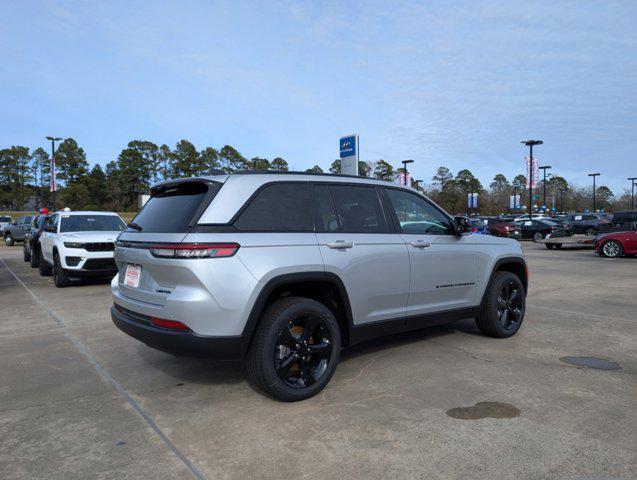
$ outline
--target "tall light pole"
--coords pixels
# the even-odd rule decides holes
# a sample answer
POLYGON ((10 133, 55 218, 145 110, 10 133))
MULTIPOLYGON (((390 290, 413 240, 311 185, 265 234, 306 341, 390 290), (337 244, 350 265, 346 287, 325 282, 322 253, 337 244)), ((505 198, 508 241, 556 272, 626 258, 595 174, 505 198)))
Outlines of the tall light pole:
POLYGON ((538 140, 528 140, 519 142, 528 146, 530 150, 529 159, 529 202, 529 219, 532 220, 532 209, 533 193, 532 195, 533 187, 533 167, 534 163, 533 158, 533 145, 542 145, 544 141, 538 140))
POLYGON ((627 179, 632 182, 631 183, 631 210, 635 210, 635 187, 637 179, 637 177, 631 177, 627 179))
POLYGON ((543 207, 545 211, 546 209, 546 170, 553 168, 550 166, 542 166, 538 168, 542 170, 543 170, 543 207))
POLYGON ((404 182, 405 187, 407 184, 407 164, 414 163, 414 160, 408 159, 410 160, 403 160, 402 162, 403 166, 404 182))
POLYGON ((418 190, 423 180, 412 180, 412 188, 415 188, 413 189, 418 190))
POLYGON ((593 177, 593 198, 592 196, 593 201, 593 205, 592 209, 594 213, 596 210, 596 177, 602 175, 599 173, 592 173, 587 175, 590 177, 593 177))
POLYGON ((56 210, 56 187, 55 164, 55 142, 63 139, 60 137, 47 136, 46 139, 51 141, 52 155, 51 157, 50 190, 52 193, 52 211, 55 212, 56 210))

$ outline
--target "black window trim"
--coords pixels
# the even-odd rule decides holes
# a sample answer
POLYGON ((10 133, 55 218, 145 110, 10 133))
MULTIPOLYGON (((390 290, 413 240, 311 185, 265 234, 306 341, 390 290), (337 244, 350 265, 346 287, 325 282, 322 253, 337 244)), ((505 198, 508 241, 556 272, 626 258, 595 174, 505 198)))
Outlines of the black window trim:
MULTIPOLYGON (((446 233, 441 235, 445 235, 457 236, 453 229, 455 224, 455 222, 449 214, 439 207, 425 196, 417 192, 404 188, 387 186, 383 186, 382 189, 385 190, 395 190, 407 193, 415 196, 425 201, 430 206, 443 215, 449 222, 446 233)), ((384 194, 392 220, 394 224, 394 228, 397 233, 403 233, 400 224, 400 222, 387 192, 385 191, 384 194)), ((423 234, 413 234, 405 233, 408 235, 440 235, 440 234, 427 233, 423 234)))
MULTIPOLYGON (((369 183, 304 180, 284 181, 279 180, 267 182, 259 186, 242 205, 227 223, 205 224, 197 224, 198 217, 193 217, 194 225, 189 233, 336 233, 347 233, 342 231, 339 218, 339 232, 322 232, 317 227, 317 215, 318 207, 314 186, 327 186, 335 213, 336 209, 329 186, 346 186, 353 187, 374 188, 381 204, 382 210, 387 227, 387 232, 375 234, 402 234, 399 222, 387 193, 385 189, 391 189, 409 193, 422 199, 448 219, 451 228, 455 224, 453 218, 446 212, 422 194, 405 188, 369 183), (307 184, 311 186, 314 206, 314 231, 296 230, 240 230, 235 226, 235 222, 259 193, 265 188, 277 184, 307 184)), ((448 231, 448 235, 456 236, 454 231, 448 231)), ((363 234, 372 234, 363 232, 363 234)))

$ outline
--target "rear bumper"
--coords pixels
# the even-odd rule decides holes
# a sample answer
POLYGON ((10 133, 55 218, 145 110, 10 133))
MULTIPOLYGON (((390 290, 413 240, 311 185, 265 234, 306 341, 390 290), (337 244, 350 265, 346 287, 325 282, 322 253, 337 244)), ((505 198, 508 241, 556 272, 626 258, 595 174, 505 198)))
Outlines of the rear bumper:
POLYGON ((150 317, 136 313, 113 304, 111 308, 111 316, 114 323, 123 332, 155 349, 177 355, 205 358, 236 360, 243 359, 247 348, 247 340, 242 336, 233 336, 217 337, 201 336, 189 331, 179 331, 156 327, 150 324, 150 317))

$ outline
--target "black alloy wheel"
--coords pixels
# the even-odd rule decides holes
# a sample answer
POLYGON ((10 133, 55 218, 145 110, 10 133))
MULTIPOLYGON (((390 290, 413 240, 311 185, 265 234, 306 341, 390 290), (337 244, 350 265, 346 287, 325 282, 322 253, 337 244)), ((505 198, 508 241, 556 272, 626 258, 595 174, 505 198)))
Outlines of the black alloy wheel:
POLYGON ((520 328, 523 322, 525 311, 526 292, 521 280, 516 274, 506 271, 498 271, 493 274, 481 305, 479 313, 475 319, 477 326, 482 333, 489 336, 499 338, 506 338, 515 334, 520 328))
POLYGON ((247 369, 249 378, 252 384, 273 398, 287 402, 303 400, 319 393, 328 383, 335 371, 340 357, 341 337, 338 323, 332 311, 323 304, 315 300, 301 297, 286 297, 276 301, 266 308, 261 318, 247 355, 247 369))
POLYGON ((517 324, 522 318, 524 305, 522 287, 516 282, 509 280, 502 285, 500 292, 497 298, 497 303, 498 319, 501 325, 507 330, 517 329, 517 324))
POLYGON ((275 343, 274 361, 277 374, 283 383, 293 388, 305 388, 317 382, 326 371, 332 356, 332 338, 322 318, 316 315, 309 314, 293 320, 283 327, 275 343))

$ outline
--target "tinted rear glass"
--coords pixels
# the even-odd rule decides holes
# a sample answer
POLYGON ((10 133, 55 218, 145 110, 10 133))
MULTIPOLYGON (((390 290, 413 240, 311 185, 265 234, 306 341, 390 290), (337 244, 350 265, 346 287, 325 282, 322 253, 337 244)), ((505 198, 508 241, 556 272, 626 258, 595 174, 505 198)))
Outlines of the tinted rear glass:
POLYGON ((125 225, 119 216, 111 215, 67 215, 61 214, 60 232, 100 231, 122 231, 125 229, 125 225))
POLYGON ((11 217, 5 216, 0 216, 0 222, 10 222, 12 221, 11 217))
POLYGON ((286 183, 266 186, 254 197, 236 221, 235 225, 239 230, 248 231, 268 231, 277 232, 282 231, 309 232, 314 230, 314 206, 311 185, 307 183, 286 183))
MULTIPOLYGON (((184 182, 159 190, 153 194, 132 222, 140 227, 143 233, 184 233, 190 230, 190 224, 209 192, 212 199, 223 185, 217 182, 212 182, 208 184, 201 182, 184 182)), ((129 227, 126 231, 132 233, 140 231, 129 227)))

